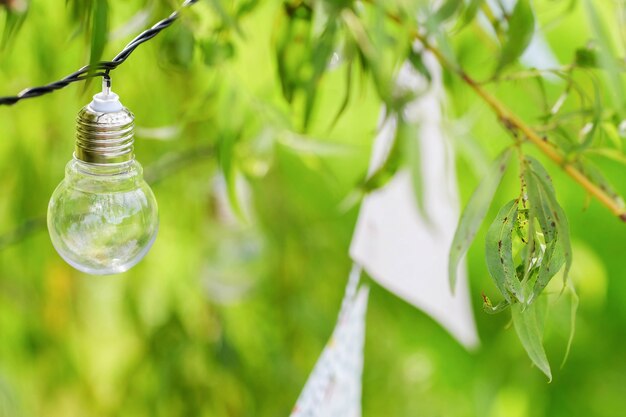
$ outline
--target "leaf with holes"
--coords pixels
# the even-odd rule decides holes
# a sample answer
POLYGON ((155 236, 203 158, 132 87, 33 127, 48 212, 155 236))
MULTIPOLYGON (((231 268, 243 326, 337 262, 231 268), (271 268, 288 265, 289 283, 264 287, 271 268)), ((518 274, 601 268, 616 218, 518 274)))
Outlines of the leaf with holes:
POLYGON ((517 275, 512 252, 512 234, 517 221, 518 209, 518 200, 514 199, 505 205, 499 212, 489 229, 487 233, 485 249, 485 254, 488 270, 498 288, 506 300, 510 303, 516 301, 523 302, 524 298, 521 283, 517 275))
POLYGON ((565 259, 563 255, 563 249, 558 239, 556 239, 547 244, 538 271, 537 278, 534 285, 532 297, 529 302, 537 298, 551 280, 563 266, 565 262, 565 259))
POLYGON ((526 157, 528 171, 527 176, 527 184, 531 183, 536 184, 539 196, 535 207, 542 207, 542 212, 538 212, 538 218, 542 228, 546 227, 543 235, 547 234, 546 230, 550 231, 547 236, 552 236, 553 232, 551 230, 555 228, 562 248, 565 261, 565 268, 563 278, 565 282, 572 264, 572 252, 569 231, 569 225, 564 211, 557 201, 553 186, 549 175, 538 161, 531 157, 526 157), (540 215, 543 215, 543 224, 540 215))

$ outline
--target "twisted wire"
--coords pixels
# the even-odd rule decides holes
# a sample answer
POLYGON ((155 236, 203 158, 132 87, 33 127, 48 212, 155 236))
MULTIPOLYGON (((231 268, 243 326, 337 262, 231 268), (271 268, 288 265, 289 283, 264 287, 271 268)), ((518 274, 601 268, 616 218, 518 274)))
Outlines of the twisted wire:
POLYGON ((139 45, 153 38, 163 30, 172 25, 178 18, 183 9, 197 2, 199 0, 185 0, 179 9, 175 11, 166 18, 158 22, 148 29, 142 32, 124 47, 122 51, 115 56, 111 61, 103 61, 87 65, 57 81, 47 84, 43 86, 28 88, 22 91, 15 96, 0 97, 0 105, 12 105, 24 99, 42 96, 64 88, 73 83, 96 77, 103 77, 109 80, 109 73, 115 69, 125 61, 139 45))

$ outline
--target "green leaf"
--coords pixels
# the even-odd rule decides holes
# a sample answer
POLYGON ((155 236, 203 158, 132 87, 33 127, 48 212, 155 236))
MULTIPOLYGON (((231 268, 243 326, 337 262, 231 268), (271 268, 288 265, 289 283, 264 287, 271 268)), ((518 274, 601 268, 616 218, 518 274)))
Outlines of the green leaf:
POLYGON ((213 8, 220 17, 221 21, 226 27, 230 28, 234 28, 239 35, 243 36, 243 33, 237 21, 224 7, 220 0, 210 0, 209 2, 213 8))
POLYGON ((463 0, 446 0, 436 12, 431 16, 429 20, 432 25, 437 25, 447 20, 452 17, 455 13, 463 4, 463 0))
POLYGON ((419 53, 414 50, 412 46, 409 47, 408 59, 411 64, 416 71, 424 76, 429 82, 433 80, 430 72, 423 62, 423 57, 422 53, 419 53))
POLYGON ((397 140, 400 140, 404 148, 407 161, 411 177, 411 181, 413 188, 415 200, 418 211, 424 219, 428 219, 428 214, 425 209, 423 196, 424 190, 422 166, 422 156, 420 140, 418 136, 418 126, 407 122, 403 117, 399 117, 397 128, 397 140))
MULTIPOLYGON (((213 66, 221 64, 232 58, 235 54, 235 50, 231 41, 218 41, 210 40, 201 43, 201 49, 203 54, 204 64, 208 66, 213 66)), ((191 61, 193 54, 193 50, 192 54, 186 53, 189 56, 188 60, 191 61)), ((192 42, 191 46, 193 46, 192 42)))
POLYGON ((7 6, 5 23, 3 32, 2 41, 0 45, 0 49, 4 49, 10 44, 17 34, 21 28, 26 18, 28 9, 28 5, 26 5, 26 10, 18 10, 12 9, 7 6))
MULTIPOLYGON (((587 159, 581 157, 576 161, 575 165, 589 180, 600 188, 605 192, 622 208, 625 206, 624 201, 620 194, 615 189, 611 183, 607 180, 601 170, 599 169, 587 159)), ((625 157, 623 153, 617 151, 613 154, 611 153, 612 149, 596 149, 595 152, 610 158, 612 156, 619 157, 620 154, 622 159, 621 162, 623 163, 625 157)))
POLYGON ((561 366, 562 367, 564 366, 569 356, 569 355, 575 334, 576 320, 576 316, 579 303, 579 298, 571 281, 570 280, 568 286, 570 297, 570 332, 566 349, 563 360, 561 366))
POLYGON ((598 126, 601 122, 602 115, 603 111, 603 103, 602 96, 600 92, 600 87, 597 80, 592 77, 593 83, 594 92, 593 113, 593 118, 591 122, 591 127, 587 133, 586 133, 582 143, 578 148, 578 151, 584 150, 590 146, 593 142, 598 126))
POLYGON ((596 51, 588 48, 578 48, 575 52, 575 64, 580 67, 585 68, 598 68, 598 60, 596 51))
POLYGON ((311 59, 312 73, 305 88, 305 92, 306 96, 303 123, 304 131, 308 128, 311 118, 315 102, 319 88, 319 83, 327 69, 332 55, 334 51, 335 43, 335 36, 337 32, 337 26, 334 21, 330 21, 319 38, 314 41, 311 59))
POLYGON ((546 308, 545 304, 536 302, 524 308, 522 304, 515 304, 511 306, 512 317, 514 326, 518 337, 532 362, 548 377, 549 381, 553 380, 550 367, 542 342, 543 336, 543 327, 545 320, 545 316, 546 308))
POLYGON ((502 207, 495 219, 488 230, 486 239, 485 252, 486 261, 488 270, 498 288, 505 299, 510 303, 514 301, 524 302, 524 296, 522 287, 517 275, 512 252, 512 234, 517 221, 518 207, 518 200, 514 199, 502 207))
POLYGON ((90 63, 93 64, 101 60, 107 40, 108 33, 109 11, 108 0, 96 0, 93 10, 91 36, 91 40, 90 63))
POLYGON ((400 129, 396 129, 396 134, 392 145, 383 164, 366 179, 361 188, 365 192, 370 192, 382 187, 393 177, 400 167, 402 163, 402 152, 404 147, 403 140, 403 131, 400 129))
POLYGON ((184 69, 189 69, 193 61, 195 49, 195 39, 193 31, 184 24, 180 24, 173 28, 167 32, 162 45, 161 53, 164 59, 171 65, 184 69))
POLYGON ((217 156, 226 184, 228 197, 232 210, 239 219, 244 220, 245 218, 239 199, 237 184, 237 178, 238 172, 235 157, 235 149, 238 139, 238 135, 226 132, 222 137, 219 144, 217 156))
POLYGON ((596 11, 592 1, 586 0, 585 5, 586 14, 599 47, 598 52, 599 63, 606 72, 609 83, 608 89, 612 100, 618 112, 623 115, 626 104, 626 94, 622 80, 619 65, 613 54, 614 49, 612 40, 607 30, 606 25, 602 20, 596 11))
POLYGON ((333 120, 329 126, 328 131, 332 130, 340 119, 343 114, 348 107, 350 101, 350 97, 352 90, 353 63, 354 62, 350 60, 346 66, 345 93, 339 109, 333 119, 333 120))
MULTIPOLYGON (((545 191, 542 183, 532 173, 532 169, 530 166, 525 174, 526 192, 530 206, 531 218, 537 218, 540 225, 546 243, 552 242, 556 237, 557 232, 556 221, 546 196, 546 192, 554 193, 553 187, 545 191)), ((540 165, 538 168, 543 169, 540 165)), ((533 163, 537 163, 533 159, 533 163)))
POLYGON ((572 252, 569 231, 569 225, 564 211, 558 203, 550 177, 543 167, 538 161, 531 157, 526 157, 528 173, 527 178, 528 191, 532 206, 535 201, 534 208, 541 208, 541 211, 537 210, 538 218, 547 241, 555 238, 554 229, 556 229, 556 233, 560 242, 565 260, 565 268, 563 277, 564 281, 567 279, 572 261, 572 252), (536 183, 538 193, 536 197, 531 197, 530 190, 530 185, 536 183))
POLYGON ((448 272, 450 288, 454 293, 456 283, 458 266, 461 260, 471 245, 488 211, 490 204, 505 172, 509 161, 511 150, 508 148, 499 155, 490 167, 487 174, 483 179, 470 198, 468 203, 461 215, 458 225, 455 232, 449 255, 448 272))
POLYGON ((470 0, 470 1, 459 20, 460 24, 459 23, 458 31, 462 29, 474 20, 482 4, 486 0, 470 0))
POLYGON ((622 149, 622 141, 620 137, 619 132, 617 128, 613 123, 609 122, 602 122, 601 126, 605 136, 615 148, 619 150, 623 161, 624 155, 621 151, 622 149))
POLYGON ((521 56, 531 41, 533 36, 535 25, 535 20, 530 0, 519 0, 516 5, 509 20, 509 27, 507 33, 507 40, 503 47, 499 63, 496 72, 498 73, 507 66, 511 64, 521 56))
POLYGON ((558 272, 561 269, 565 262, 562 247, 558 240, 554 240, 547 244, 538 271, 537 279, 533 288, 533 293, 532 297, 529 301, 529 303, 538 297, 550 281, 558 272))
POLYGON ((309 59, 310 43, 310 35, 312 28, 312 10, 303 3, 295 7, 289 7, 285 6, 276 23, 274 37, 278 75, 281 85, 283 96, 288 103, 293 103, 297 92, 302 89, 308 80, 303 73, 309 59))

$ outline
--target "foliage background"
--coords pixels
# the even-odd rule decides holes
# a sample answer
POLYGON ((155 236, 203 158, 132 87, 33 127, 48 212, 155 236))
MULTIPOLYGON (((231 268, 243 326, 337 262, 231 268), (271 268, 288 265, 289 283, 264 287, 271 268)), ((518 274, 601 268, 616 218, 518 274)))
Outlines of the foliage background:
MULTIPOLYGON (((249 12, 236 19, 232 17, 242 2, 201 1, 174 27, 142 47, 113 74, 114 89, 135 114, 138 126, 136 152, 158 197, 161 218, 160 235, 146 259, 128 273, 112 277, 88 277, 68 267, 53 250, 41 219, 72 151, 75 114, 98 88, 97 81, 0 110, 0 416, 270 416, 287 415, 332 329, 351 262, 346 254, 359 207, 343 210, 341 204, 363 178, 381 110, 375 83, 356 69, 348 107, 335 126, 329 129, 346 89, 345 60, 327 71, 317 89, 318 95, 311 123, 302 129, 303 105, 286 103, 275 59, 284 7, 279 1, 249 2, 249 12), (224 218, 216 202, 224 192, 215 177, 222 170, 228 178, 245 177, 250 185, 253 220, 245 227, 224 218)), ((546 163, 570 220, 575 256, 573 275, 581 300, 571 357, 550 384, 531 364, 505 317, 482 314, 480 291, 496 294, 484 264, 482 243, 474 245, 467 258, 482 348, 468 353, 427 316, 373 284, 368 317, 364 387, 364 416, 621 416, 626 378, 626 313, 623 251, 626 229, 597 203, 586 204, 586 194, 553 166, 546 163)), ((22 26, 0 52, 0 91, 4 95, 57 79, 88 62, 98 38, 83 2, 31 2, 22 26)), ((458 168, 462 200, 466 202, 487 162, 511 141, 487 108, 457 78, 447 77, 449 134, 459 154, 458 168)), ((556 57, 565 64, 593 37, 581 2, 534 1, 535 14, 556 57), (574 8, 557 20, 560 10, 572 3, 574 8)), ((134 34, 178 6, 173 2, 128 2, 113 0, 108 2, 109 38, 101 56, 112 57, 134 34)), ((484 75, 495 53, 477 23, 449 38, 453 49, 469 74, 484 75)), ((493 91, 527 120, 536 121, 541 98, 532 80, 496 84, 493 91)), ((546 331, 546 348, 552 365, 560 363, 568 335, 569 311, 555 302, 546 331)), ((622 2, 593 2, 606 28, 616 40, 622 39, 614 12, 622 2)), ((598 159, 618 190, 626 191, 626 178, 619 162, 598 159)), ((491 210, 490 219, 518 185, 512 171, 491 210)), ((547 94, 554 102, 564 85, 546 81, 547 94)), ((618 56, 624 56, 624 43, 617 41, 618 56)), ((605 83, 601 94, 606 98, 612 86, 605 83)), ((476 242, 484 241, 484 227, 476 242)))

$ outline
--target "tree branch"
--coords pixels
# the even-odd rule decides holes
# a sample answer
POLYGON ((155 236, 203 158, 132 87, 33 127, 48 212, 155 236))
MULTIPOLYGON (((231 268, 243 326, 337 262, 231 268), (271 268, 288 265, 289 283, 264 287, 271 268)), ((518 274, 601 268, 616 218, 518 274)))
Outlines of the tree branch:
POLYGON ((577 167, 568 162, 565 157, 545 140, 494 96, 462 70, 449 61, 438 49, 428 42, 424 36, 416 32, 412 35, 422 43, 424 47, 434 55, 443 67, 455 73, 487 103, 496 115, 505 125, 509 131, 519 131, 546 156, 559 166, 575 181, 580 185, 591 195, 595 197, 622 221, 626 222, 626 209, 617 201, 583 174, 577 167))

